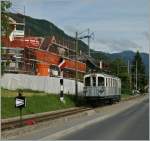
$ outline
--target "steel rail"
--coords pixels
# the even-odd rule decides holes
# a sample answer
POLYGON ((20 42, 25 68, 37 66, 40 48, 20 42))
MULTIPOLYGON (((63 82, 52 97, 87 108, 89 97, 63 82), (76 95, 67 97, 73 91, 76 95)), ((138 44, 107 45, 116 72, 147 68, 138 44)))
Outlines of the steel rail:
POLYGON ((49 120, 53 120, 63 117, 75 114, 86 111, 90 110, 93 108, 81 107, 82 108, 73 109, 69 110, 56 113, 51 113, 47 115, 44 115, 36 117, 23 119, 22 120, 21 124, 19 119, 12 121, 2 122, 1 125, 1 129, 2 131, 7 130, 8 130, 21 127, 26 126, 27 126, 27 125, 26 121, 30 121, 28 120, 35 122, 32 124, 36 124, 36 123, 45 121, 49 120))

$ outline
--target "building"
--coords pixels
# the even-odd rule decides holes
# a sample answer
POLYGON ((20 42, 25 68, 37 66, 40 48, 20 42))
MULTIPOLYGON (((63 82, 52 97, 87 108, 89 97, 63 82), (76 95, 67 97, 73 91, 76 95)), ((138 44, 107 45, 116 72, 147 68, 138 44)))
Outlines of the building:
POLYGON ((38 37, 24 36, 24 24, 20 22, 17 22, 12 19, 11 21, 12 21, 11 25, 14 27, 12 31, 9 36, 2 35, 1 39, 2 45, 2 63, 4 67, 4 71, 5 73, 9 72, 14 73, 22 73, 35 75, 44 76, 59 76, 60 74, 60 70, 63 71, 63 76, 67 78, 75 78, 76 70, 78 73, 78 78, 82 79, 82 78, 86 71, 86 64, 82 62, 84 61, 76 60, 75 57, 76 53, 75 46, 75 42, 73 43, 65 42, 61 42, 54 36, 44 38, 42 37, 38 37))

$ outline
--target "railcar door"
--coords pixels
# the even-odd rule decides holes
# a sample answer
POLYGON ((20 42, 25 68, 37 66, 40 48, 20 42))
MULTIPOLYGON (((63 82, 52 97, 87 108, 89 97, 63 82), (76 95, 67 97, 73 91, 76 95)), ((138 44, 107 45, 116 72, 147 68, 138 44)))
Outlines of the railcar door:
POLYGON ((96 87, 96 76, 92 76, 92 86, 95 87, 96 87))
POLYGON ((91 95, 93 97, 98 96, 97 93, 97 76, 96 75, 92 75, 91 78, 92 82, 91 95))
POLYGON ((90 96, 91 90, 91 78, 92 77, 88 76, 84 78, 84 87, 83 92, 84 96, 90 96))
POLYGON ((105 84, 104 77, 100 76, 98 76, 98 80, 97 91, 98 94, 96 95, 100 96, 104 96, 105 90, 105 84))
POLYGON ((84 85, 85 87, 90 86, 91 86, 91 81, 90 76, 86 77, 85 76, 84 85))

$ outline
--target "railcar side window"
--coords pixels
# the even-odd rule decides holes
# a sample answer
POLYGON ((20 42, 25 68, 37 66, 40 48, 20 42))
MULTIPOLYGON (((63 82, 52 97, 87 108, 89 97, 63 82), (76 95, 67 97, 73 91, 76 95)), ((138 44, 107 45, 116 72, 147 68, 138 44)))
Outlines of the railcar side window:
POLYGON ((114 87, 116 87, 116 80, 114 78, 114 87))
POLYGON ((113 82, 112 78, 110 78, 111 86, 112 88, 113 86, 113 82))
POLYGON ((90 86, 90 77, 86 77, 85 80, 85 86, 90 86))
POLYGON ((115 87, 115 83, 113 82, 116 80, 112 79, 113 81, 112 85, 113 83, 113 87, 115 87))
POLYGON ((98 77, 98 86, 104 86, 104 78, 102 77, 98 77))
POLYGON ((111 87, 111 78, 109 78, 109 87, 111 87))
POLYGON ((96 86, 96 77, 92 77, 93 82, 93 86, 96 86))
POLYGON ((107 78, 107 87, 109 87, 109 78, 107 78))

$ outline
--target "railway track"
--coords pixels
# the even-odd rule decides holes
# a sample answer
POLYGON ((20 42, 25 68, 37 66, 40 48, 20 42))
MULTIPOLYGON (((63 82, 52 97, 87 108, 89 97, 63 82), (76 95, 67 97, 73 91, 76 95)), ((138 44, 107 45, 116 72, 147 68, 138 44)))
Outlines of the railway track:
POLYGON ((22 119, 22 121, 21 123, 19 119, 11 121, 3 122, 1 124, 1 130, 3 131, 12 129, 21 127, 29 125, 26 123, 29 122, 29 124, 35 124, 39 122, 47 121, 48 120, 52 120, 67 116, 75 114, 86 111, 90 110, 93 108, 82 107, 80 108, 78 108, 64 111, 56 113, 53 113, 49 114, 36 117, 30 118, 22 119))
MULTIPOLYGON (((95 107, 91 108, 85 107, 79 107, 77 108, 68 110, 57 112, 44 115, 40 116, 36 116, 31 118, 30 116, 30 118, 22 119, 22 123, 21 124, 19 119, 18 119, 11 121, 6 121, 1 123, 1 130, 3 131, 12 129, 21 127, 29 125, 28 123, 27 125, 27 121, 31 121, 33 123, 31 124, 36 124, 36 123, 45 121, 50 120, 52 120, 67 116, 75 114, 86 111, 90 110, 94 108, 97 108, 95 107)), ((135 97, 132 97, 128 99, 125 99, 121 100, 122 102, 125 101, 132 100, 130 99, 141 97, 139 96, 135 97)), ((107 105, 103 103, 101 103, 101 104, 103 105, 98 105, 98 107, 102 107, 107 105)))

